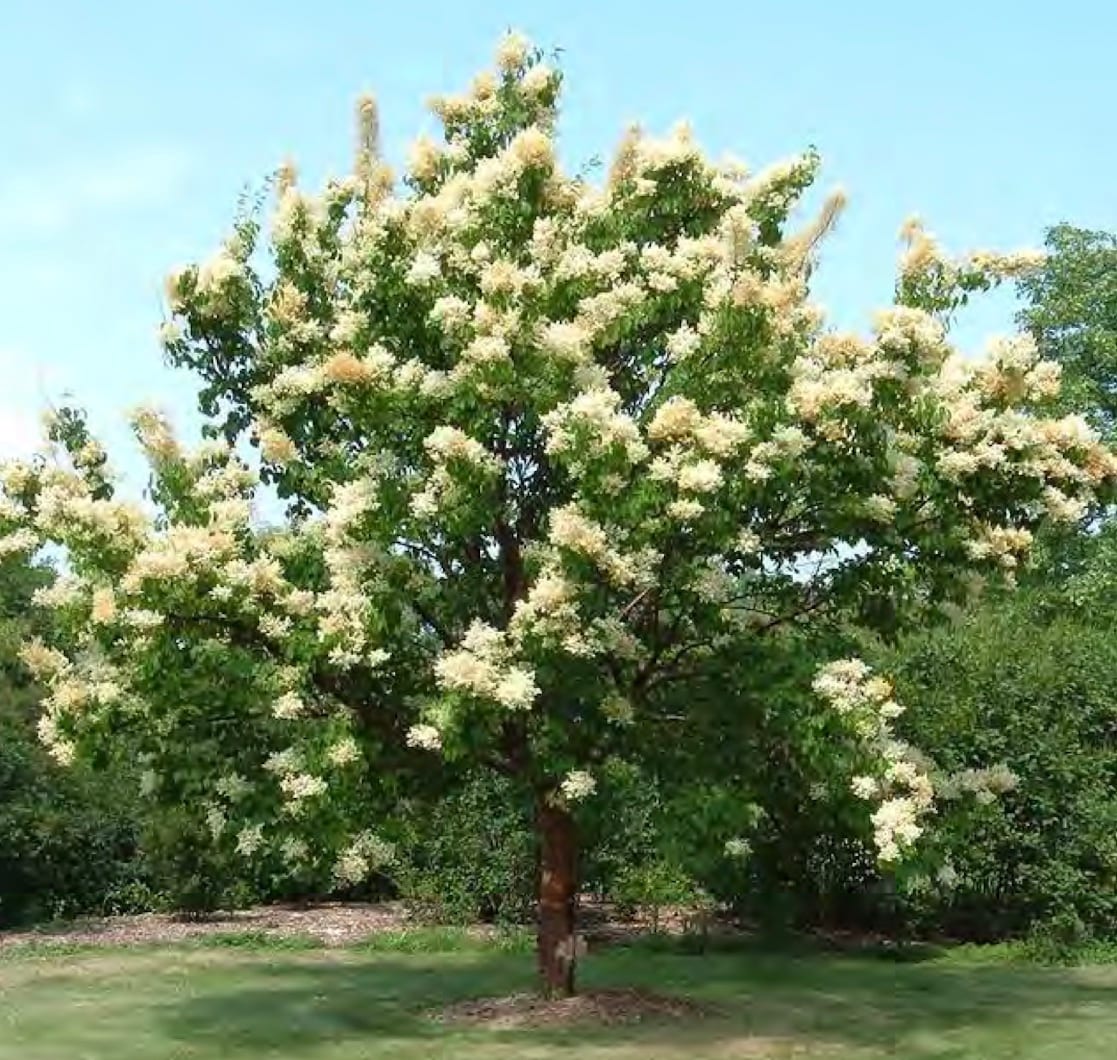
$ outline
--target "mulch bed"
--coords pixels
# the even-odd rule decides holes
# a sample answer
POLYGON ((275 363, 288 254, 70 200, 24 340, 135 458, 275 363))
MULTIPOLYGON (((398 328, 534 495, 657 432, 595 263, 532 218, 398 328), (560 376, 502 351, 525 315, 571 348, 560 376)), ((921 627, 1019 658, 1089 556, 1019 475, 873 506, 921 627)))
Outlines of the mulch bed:
MULTIPOLYGON (((0 930, 0 949, 19 944, 49 940, 69 944, 101 944, 174 943, 204 936, 256 933, 275 938, 313 938, 328 946, 346 946, 386 931, 399 930, 417 924, 402 902, 366 903, 327 902, 311 905, 283 904, 210 914, 194 918, 171 914, 154 913, 78 919, 37 925, 26 929, 0 930)), ((650 918, 622 914, 611 905, 584 898, 579 909, 580 932, 592 946, 619 943, 650 932, 652 925, 650 918)), ((678 935, 688 928, 684 909, 664 908, 658 917, 656 927, 664 935, 678 935)), ((493 930, 479 924, 475 929, 479 935, 493 930)), ((723 933, 727 927, 714 925, 712 933, 723 933)))
POLYGON ((203 936, 256 933, 275 938, 313 938, 328 946, 342 946, 361 941, 379 933, 403 928, 412 924, 402 904, 324 903, 313 906, 276 905, 209 915, 194 919, 168 914, 153 913, 84 919, 37 926, 33 929, 0 931, 0 949, 15 945, 49 940, 70 944, 98 944, 173 943, 203 936))
POLYGON ((430 1018, 441 1023, 481 1025, 496 1029, 550 1026, 584 1023, 613 1024, 631 1024, 651 1020, 693 1019, 709 1015, 711 1010, 690 1000, 634 989, 606 989, 555 1000, 548 1000, 533 994, 516 994, 504 997, 463 1001, 432 1014, 430 1018))

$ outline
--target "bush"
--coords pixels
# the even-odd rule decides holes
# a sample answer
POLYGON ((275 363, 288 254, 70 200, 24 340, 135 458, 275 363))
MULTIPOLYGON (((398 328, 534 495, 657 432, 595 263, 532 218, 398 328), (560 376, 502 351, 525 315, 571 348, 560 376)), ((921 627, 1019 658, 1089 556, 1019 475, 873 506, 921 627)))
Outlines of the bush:
POLYGON ((908 705, 907 730, 912 740, 946 769, 1004 761, 1019 777, 1019 786, 992 805, 945 817, 936 838, 940 856, 949 867, 952 886, 932 888, 905 901, 904 914, 920 927, 978 940, 1033 934, 1058 939, 1074 924, 1076 934, 1117 934, 1117 641, 1112 612, 1092 610, 1086 614, 1043 606, 1046 598, 1024 593, 1019 599, 991 604, 963 625, 909 642, 898 659, 903 699, 908 705))
POLYGON ((145 892, 144 871, 139 859, 137 817, 118 785, 80 769, 60 769, 42 751, 22 718, 0 713, 0 924, 5 925, 90 913, 129 911, 145 892))
POLYGON ((411 801, 402 815, 396 880, 402 896, 421 916, 444 923, 468 923, 472 922, 519 923, 532 917, 535 897, 535 858, 530 799, 506 779, 479 771, 451 793, 428 799, 411 801))
POLYGON ((204 824, 183 809, 162 808, 151 811, 143 836, 144 864, 152 880, 156 906, 166 911, 197 917, 220 909, 235 908, 251 904, 257 896, 251 886, 243 879, 244 865, 240 862, 235 863, 217 848, 204 824))

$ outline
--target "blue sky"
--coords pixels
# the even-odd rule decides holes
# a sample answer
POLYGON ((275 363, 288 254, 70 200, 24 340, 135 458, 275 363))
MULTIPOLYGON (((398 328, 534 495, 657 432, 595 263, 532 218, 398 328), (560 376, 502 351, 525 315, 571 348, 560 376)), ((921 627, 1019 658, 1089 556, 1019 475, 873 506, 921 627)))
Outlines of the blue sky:
MULTIPOLYGON (((361 90, 373 89, 381 101, 387 154, 398 161, 415 133, 433 129, 422 102, 430 92, 459 89, 487 61, 501 30, 515 25, 545 47, 561 47, 568 85, 562 131, 564 156, 573 163, 610 150, 623 126, 634 119, 659 132, 685 116, 711 152, 733 151, 758 167, 815 143, 826 160, 821 190, 842 184, 851 204, 825 254, 817 294, 841 326, 861 326, 890 293, 898 225, 914 211, 952 248, 1035 246, 1047 225, 1060 221, 1117 229, 1112 122, 1117 83, 1110 43, 1117 38, 1117 10, 1100 0, 938 3, 690 0, 686 3, 585 0, 400 4, 333 0, 196 0, 188 4, 5 0, 0 68, 0 456, 28 449, 36 437, 38 409, 69 391, 83 403, 114 455, 129 444, 122 414, 137 402, 153 399, 188 424, 194 400, 191 377, 164 368, 154 339, 163 277, 172 265, 206 256, 225 232, 239 191, 292 154, 308 180, 345 170, 350 155, 352 100, 361 90)), ((1012 297, 1001 296, 966 314, 956 335, 967 348, 1011 326, 1012 297)))

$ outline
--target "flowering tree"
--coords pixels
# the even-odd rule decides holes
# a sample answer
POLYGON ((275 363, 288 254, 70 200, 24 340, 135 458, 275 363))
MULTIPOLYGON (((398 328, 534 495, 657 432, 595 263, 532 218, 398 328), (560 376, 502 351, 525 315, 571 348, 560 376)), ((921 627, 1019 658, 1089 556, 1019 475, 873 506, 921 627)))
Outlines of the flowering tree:
MULTIPOLYGON (((1037 410, 1058 391, 1058 374, 1023 337, 995 341, 984 360, 963 358, 948 345, 945 319, 968 293, 1034 265, 1030 256, 946 257, 919 226, 911 226, 896 299, 865 337, 828 330, 806 287, 817 246, 842 205, 834 195, 815 222, 792 233, 787 217, 816 175, 813 153, 750 175, 741 164, 708 162, 684 127, 661 141, 630 131, 601 186, 561 172, 552 138, 561 77, 513 35, 465 96, 434 101, 444 138, 417 142, 401 187, 377 152, 375 104, 362 100, 355 172, 312 197, 282 168, 269 238, 250 214, 211 260, 172 275, 164 337, 170 360, 200 373, 211 434, 199 450, 184 451, 160 416, 142 411, 134 423, 153 470, 148 510, 115 495, 103 453, 72 415, 53 422, 54 455, 5 468, 0 552, 33 551, 49 540, 66 550, 69 574, 47 593, 79 647, 68 654, 34 641, 23 656, 50 688, 41 733, 62 760, 130 723, 147 739, 152 785, 185 784, 215 830, 244 855, 291 867, 326 857, 340 880, 358 880, 392 855, 374 829, 352 829, 344 794, 398 764, 461 758, 513 775, 534 794, 541 856, 539 958, 547 992, 573 990, 577 804, 593 795, 601 761, 636 750, 678 686, 742 639, 754 644, 827 614, 920 615, 962 600, 982 577, 1010 577, 1041 518, 1074 519, 1117 477, 1117 462, 1080 418, 1044 419, 1037 410), (259 479, 289 503, 284 525, 262 529, 251 513, 259 479), (236 451, 241 438, 259 449, 258 473, 236 451)), ((855 790, 870 801, 881 858, 895 860, 918 835, 934 791, 916 757, 890 734, 897 707, 887 682, 850 659, 827 666, 815 684, 865 750, 855 790)))

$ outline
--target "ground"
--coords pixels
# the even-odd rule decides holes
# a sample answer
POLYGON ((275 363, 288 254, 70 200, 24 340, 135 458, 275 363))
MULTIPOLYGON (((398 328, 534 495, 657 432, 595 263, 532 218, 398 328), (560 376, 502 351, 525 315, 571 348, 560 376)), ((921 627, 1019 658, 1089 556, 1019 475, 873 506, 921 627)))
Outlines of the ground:
POLYGON ((467 998, 508 997, 531 983, 532 959, 526 940, 408 929, 359 944, 329 947, 315 941, 240 934, 189 942, 89 948, 53 942, 7 947, 0 954, 0 1060, 380 1060, 482 1060, 541 1060, 575 1056, 582 1060, 781 1060, 785 1058, 1007 1060, 1107 1060, 1117 1053, 1117 965, 1046 969, 1015 962, 997 950, 915 954, 905 962, 875 956, 747 948, 701 955, 644 945, 606 948, 586 959, 581 982, 588 991, 626 990, 683 1000, 638 1022, 458 1019, 467 998))

